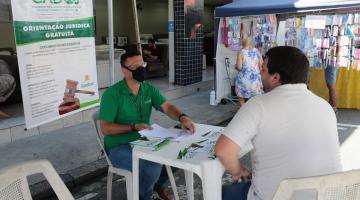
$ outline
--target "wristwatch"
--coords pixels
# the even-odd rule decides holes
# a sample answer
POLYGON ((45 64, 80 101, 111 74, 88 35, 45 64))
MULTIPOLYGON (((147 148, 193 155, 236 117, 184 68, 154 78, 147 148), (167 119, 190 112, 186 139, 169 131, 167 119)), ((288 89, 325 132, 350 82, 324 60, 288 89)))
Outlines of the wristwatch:
POLYGON ((184 113, 181 113, 178 118, 178 121, 182 122, 181 121, 181 117, 187 116, 185 117, 189 116, 184 113))

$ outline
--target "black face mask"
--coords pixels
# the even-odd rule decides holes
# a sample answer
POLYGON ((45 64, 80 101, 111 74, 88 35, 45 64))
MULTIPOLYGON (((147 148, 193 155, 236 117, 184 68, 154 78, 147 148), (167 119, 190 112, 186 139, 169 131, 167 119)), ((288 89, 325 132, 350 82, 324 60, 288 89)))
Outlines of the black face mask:
POLYGON ((145 68, 143 67, 139 67, 135 70, 130 70, 129 68, 125 67, 127 69, 132 72, 133 79, 134 79, 139 82, 143 82, 145 78, 145 68))

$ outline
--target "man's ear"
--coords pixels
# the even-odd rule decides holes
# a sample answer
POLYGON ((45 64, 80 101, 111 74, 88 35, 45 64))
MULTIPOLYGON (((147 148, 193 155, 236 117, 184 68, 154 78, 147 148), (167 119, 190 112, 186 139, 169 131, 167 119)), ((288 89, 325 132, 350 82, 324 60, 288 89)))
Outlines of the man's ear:
POLYGON ((124 67, 121 67, 121 71, 123 72, 124 75, 126 72, 126 71, 124 67))
POLYGON ((271 76, 274 76, 272 77, 272 81, 274 84, 278 84, 276 83, 281 84, 281 77, 279 73, 275 73, 271 76))

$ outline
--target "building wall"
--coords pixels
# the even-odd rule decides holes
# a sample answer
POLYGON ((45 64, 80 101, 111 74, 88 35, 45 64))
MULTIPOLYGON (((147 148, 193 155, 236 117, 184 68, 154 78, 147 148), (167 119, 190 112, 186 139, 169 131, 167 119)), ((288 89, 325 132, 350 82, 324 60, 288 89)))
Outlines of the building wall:
MULTIPOLYGON (((135 42, 135 36, 134 38, 135 33, 133 20, 131 0, 117 0, 113 2, 113 15, 114 31, 114 35, 127 35, 130 42, 135 42)), ((108 34, 108 20, 107 1, 105 0, 96 0, 96 38, 96 44, 102 44, 102 37, 106 37, 108 34)))
POLYGON ((0 48, 9 48, 7 47, 15 48, 15 41, 13 29, 12 23, 8 22, 0 22, 0 48))
POLYGON ((214 11, 215 7, 211 6, 205 6, 204 9, 204 32, 214 32, 214 11))
POLYGON ((203 41, 204 29, 202 28, 196 32, 196 38, 191 38, 185 34, 185 25, 184 0, 174 0, 175 41, 175 84, 182 85, 187 85, 202 81, 202 69, 203 41))
MULTIPOLYGON (((138 10, 139 23, 140 33, 167 34, 168 12, 168 0, 137 0, 142 6, 142 11, 138 10)), ((128 36, 129 43, 135 43, 136 40, 133 20, 132 7, 132 0, 117 0, 113 2, 114 26, 114 35, 123 35, 128 36)), ((107 0, 95 0, 96 12, 96 44, 102 44, 102 37, 108 35, 107 8, 107 0)), ((10 47, 15 48, 15 42, 12 23, 6 22, 0 22, 0 48, 10 47)), ((204 11, 204 32, 213 32, 214 19, 213 16, 214 7, 210 6, 205 6, 204 11)))

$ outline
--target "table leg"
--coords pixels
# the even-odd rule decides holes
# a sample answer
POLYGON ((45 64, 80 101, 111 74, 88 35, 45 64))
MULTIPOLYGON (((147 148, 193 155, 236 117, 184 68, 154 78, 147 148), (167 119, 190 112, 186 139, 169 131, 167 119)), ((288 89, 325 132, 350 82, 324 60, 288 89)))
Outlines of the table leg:
POLYGON ((204 162, 206 163, 201 163, 202 183, 203 194, 204 200, 217 200, 222 199, 222 176, 224 172, 224 169, 220 162, 204 162))
POLYGON ((170 166, 166 165, 165 166, 166 170, 171 184, 172 189, 174 194, 175 200, 179 200, 179 197, 175 181, 172 171, 170 166))
POLYGON ((133 152, 133 162, 132 166, 133 180, 133 200, 139 200, 139 159, 135 152, 133 152))
POLYGON ((186 185, 187 197, 188 200, 194 200, 194 187, 193 176, 193 172, 186 170, 184 170, 185 176, 186 185))

